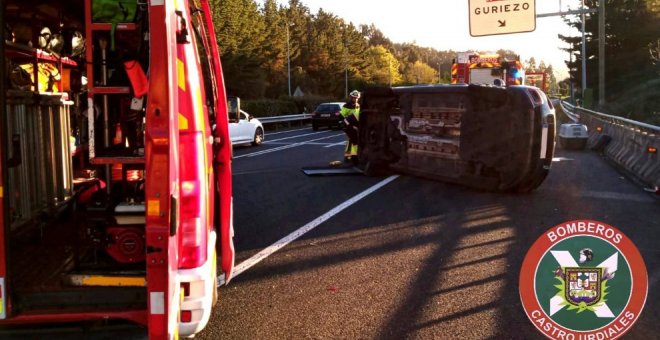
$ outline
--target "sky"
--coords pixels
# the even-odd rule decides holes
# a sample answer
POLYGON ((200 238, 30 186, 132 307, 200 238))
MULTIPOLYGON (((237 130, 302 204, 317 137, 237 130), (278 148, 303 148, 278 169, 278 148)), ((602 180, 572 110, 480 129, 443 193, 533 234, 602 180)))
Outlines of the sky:
MULTIPOLYGON (((536 28, 534 32, 478 37, 470 37, 468 0, 409 0, 403 1, 381 0, 300 0, 314 15, 321 7, 324 11, 332 13, 357 26, 361 24, 373 24, 395 43, 414 43, 418 46, 434 48, 438 50, 471 51, 487 51, 494 52, 499 49, 508 49, 518 52, 523 61, 534 57, 538 65, 542 60, 552 65, 559 80, 568 76, 568 71, 564 62, 568 57, 568 53, 559 49, 567 45, 557 38, 558 34, 568 35, 580 33, 567 26, 559 16, 536 19, 536 28)), ((574 9, 579 6, 580 0, 536 0, 536 14, 560 12, 560 8, 565 11, 569 5, 574 9)), ((509 0, 509 2, 529 2, 534 0, 509 0)), ((286 5, 288 0, 278 0, 279 4, 286 5)), ((256 0, 260 6, 264 1, 256 0)))

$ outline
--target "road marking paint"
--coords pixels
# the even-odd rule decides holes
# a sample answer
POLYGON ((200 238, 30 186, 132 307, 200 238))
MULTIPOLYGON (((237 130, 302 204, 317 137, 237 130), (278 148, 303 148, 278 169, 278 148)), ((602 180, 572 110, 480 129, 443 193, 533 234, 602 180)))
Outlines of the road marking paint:
POLYGON ((301 142, 296 143, 292 144, 265 150, 259 151, 238 156, 234 156, 234 160, 235 159, 246 157, 252 157, 256 156, 270 153, 284 150, 304 145, 308 144, 311 142, 336 137, 335 135, 331 135, 333 136, 328 136, 310 140, 309 141, 301 142))
POLYGON ((268 135, 273 135, 286 133, 300 131, 304 130, 308 130, 310 129, 309 125, 308 127, 297 129, 288 130, 277 132, 269 132, 268 135))
POLYGON ((327 148, 342 145, 340 146, 344 146, 346 145, 346 141, 342 141, 342 142, 331 144, 324 146, 327 148))
POLYGON ((284 168, 277 168, 271 169, 273 168, 269 169, 259 170, 239 171, 234 171, 232 172, 232 176, 250 175, 259 174, 271 173, 287 171, 290 169, 284 168))
POLYGON ((605 199, 623 201, 635 202, 644 203, 654 203, 656 200, 644 193, 623 193, 603 191, 598 191, 586 190, 582 191, 572 192, 565 190, 552 188, 543 189, 545 190, 560 193, 561 195, 582 198, 586 198, 605 199))
POLYGON ((302 137, 319 134, 329 132, 327 131, 319 131, 321 132, 316 132, 298 135, 287 137, 282 138, 273 140, 265 141, 264 143, 278 142, 279 141, 297 138, 302 137))
MULTIPOLYGON (((290 243, 318 226, 352 205, 398 178, 400 175, 392 175, 348 200, 339 205, 283 238, 241 263, 234 267, 233 278, 234 278, 290 243)), ((218 277, 218 286, 224 285, 224 274, 218 277)))
POLYGON ((614 192, 594 191, 583 191, 577 194, 581 197, 595 198, 628 201, 640 202, 645 203, 654 202, 654 200, 649 197, 637 194, 631 194, 614 192))
MULTIPOLYGON (((333 146, 337 143, 327 143, 309 142, 311 143, 306 143, 306 145, 315 145, 327 147, 329 146, 333 146)), ((274 143, 269 143, 267 144, 274 145, 291 145, 296 143, 294 142, 276 142, 274 143)))

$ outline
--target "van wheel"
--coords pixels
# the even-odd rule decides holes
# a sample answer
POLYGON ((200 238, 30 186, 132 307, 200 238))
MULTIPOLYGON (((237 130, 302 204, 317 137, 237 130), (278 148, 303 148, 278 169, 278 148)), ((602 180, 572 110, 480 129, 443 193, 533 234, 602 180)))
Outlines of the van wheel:
POLYGON ((252 144, 254 146, 256 146, 261 145, 264 139, 264 134, 263 130, 259 127, 258 127, 255 132, 254 138, 252 144))

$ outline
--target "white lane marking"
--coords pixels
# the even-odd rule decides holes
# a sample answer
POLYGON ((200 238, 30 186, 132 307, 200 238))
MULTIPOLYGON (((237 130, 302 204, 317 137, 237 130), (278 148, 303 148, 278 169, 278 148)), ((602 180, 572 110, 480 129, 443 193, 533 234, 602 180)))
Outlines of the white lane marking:
MULTIPOLYGON (((234 269, 232 279, 236 277, 242 273, 290 243, 318 226, 352 205, 398 178, 400 175, 392 175, 348 200, 344 202, 293 232, 239 264, 234 269)), ((218 277, 218 286, 224 285, 224 274, 218 277)))
POLYGON ((282 138, 273 140, 265 141, 264 143, 278 142, 279 141, 297 138, 302 137, 319 134, 323 133, 327 133, 329 131, 319 131, 321 132, 316 132, 298 135, 287 137, 282 138))
POLYGON ((625 201, 629 201, 645 203, 654 202, 654 200, 649 197, 642 195, 637 194, 621 193, 615 192, 593 191, 583 191, 577 194, 581 197, 586 197, 604 199, 608 199, 625 201))
MULTIPOLYGON (((324 143, 312 142, 308 142, 310 143, 306 143, 306 145, 317 145, 326 147, 329 146, 335 145, 335 143, 329 144, 331 143, 324 143)), ((276 142, 274 143, 269 143, 267 144, 274 145, 288 145, 297 144, 294 142, 276 142)))
POLYGON ((310 128, 311 127, 307 127, 305 128, 295 129, 282 131, 278 132, 269 132, 268 135, 273 135, 287 133, 299 131, 305 130, 309 130, 310 128))
POLYGON ((344 146, 346 145, 346 141, 342 141, 342 142, 331 144, 324 146, 327 148, 342 145, 340 146, 344 146))
POLYGON ((545 190, 559 193, 564 196, 567 196, 581 198, 586 198, 603 199, 623 201, 645 203, 654 203, 656 200, 647 194, 642 192, 638 193, 625 193, 602 191, 585 190, 583 191, 569 192, 564 189, 552 188, 548 188, 543 190, 545 190))
POLYGON ((232 176, 251 175, 258 174, 262 174, 280 172, 286 171, 289 169, 283 168, 277 168, 273 169, 261 170, 239 171, 232 171, 232 176))
POLYGON ((309 141, 301 142, 274 148, 247 154, 236 156, 233 158, 236 159, 246 157, 251 157, 270 153, 284 150, 304 145, 308 144, 311 142, 336 137, 336 136, 332 135, 334 136, 328 136, 310 140, 309 141))

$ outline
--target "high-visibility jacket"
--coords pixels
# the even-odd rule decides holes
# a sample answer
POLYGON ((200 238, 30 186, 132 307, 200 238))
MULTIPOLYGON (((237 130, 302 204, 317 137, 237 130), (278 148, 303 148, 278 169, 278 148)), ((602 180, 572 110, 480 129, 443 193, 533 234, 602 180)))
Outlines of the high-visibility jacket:
POLYGON ((342 108, 340 112, 342 116, 346 119, 353 120, 350 118, 348 117, 354 116, 356 124, 359 119, 360 109, 359 104, 351 102, 347 102, 342 108))
POLYGON ((350 101, 343 106, 340 113, 344 119, 345 124, 344 126, 344 130, 348 138, 345 151, 345 157, 350 157, 357 156, 358 152, 358 148, 357 143, 359 127, 359 119, 360 109, 359 104, 350 101))

